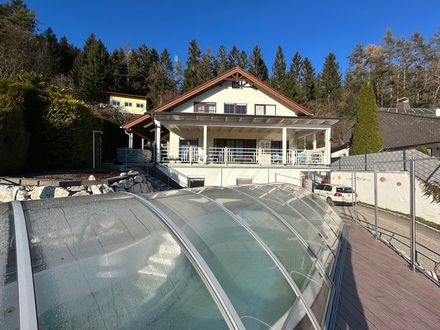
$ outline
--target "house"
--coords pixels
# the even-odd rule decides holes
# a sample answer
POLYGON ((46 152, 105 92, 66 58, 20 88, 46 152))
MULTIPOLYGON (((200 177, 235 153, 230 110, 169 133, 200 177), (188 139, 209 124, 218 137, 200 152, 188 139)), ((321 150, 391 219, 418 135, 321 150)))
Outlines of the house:
MULTIPOLYGON (((410 149, 425 146, 433 157, 440 157, 440 109, 411 108, 407 98, 400 99, 395 108, 379 108, 379 129, 383 139, 384 145, 383 149, 387 151, 392 151, 410 149)), ((350 143, 353 135, 353 128, 352 128, 344 134, 344 143, 350 143)))
POLYGON ((185 93, 171 101, 122 126, 130 136, 130 147, 132 147, 133 135, 155 142, 155 165, 166 173, 181 181, 196 182, 201 185, 234 185, 238 183, 255 183, 291 180, 297 184, 311 171, 324 176, 330 171, 331 155, 331 128, 340 118, 317 118, 308 110, 242 69, 237 67, 185 93))
POLYGON ((147 111, 147 96, 129 94, 112 92, 103 92, 109 99, 109 104, 118 109, 120 113, 128 113, 142 115, 147 111))

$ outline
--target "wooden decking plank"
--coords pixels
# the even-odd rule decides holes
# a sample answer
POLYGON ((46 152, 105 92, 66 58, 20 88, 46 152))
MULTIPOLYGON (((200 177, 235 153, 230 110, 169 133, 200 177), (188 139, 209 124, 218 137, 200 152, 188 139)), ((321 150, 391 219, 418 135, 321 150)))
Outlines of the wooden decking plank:
POLYGON ((343 220, 351 224, 349 239, 341 287, 338 312, 336 319, 335 328, 342 329, 352 328, 385 329, 437 329, 440 322, 440 311, 434 305, 438 301, 439 289, 422 274, 412 272, 405 261, 382 242, 375 240, 371 234, 362 227, 349 220, 343 220))

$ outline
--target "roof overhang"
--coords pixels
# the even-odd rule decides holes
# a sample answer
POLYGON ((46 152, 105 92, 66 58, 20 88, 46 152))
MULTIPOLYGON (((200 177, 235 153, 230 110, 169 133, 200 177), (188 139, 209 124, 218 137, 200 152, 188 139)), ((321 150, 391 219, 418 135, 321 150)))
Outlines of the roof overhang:
POLYGON ((222 114, 196 113, 173 113, 167 112, 155 113, 153 112, 148 114, 165 126, 175 125, 182 126, 202 126, 239 127, 249 127, 294 128, 329 128, 343 118, 333 118, 294 116, 280 117, 282 116, 252 115, 222 114))

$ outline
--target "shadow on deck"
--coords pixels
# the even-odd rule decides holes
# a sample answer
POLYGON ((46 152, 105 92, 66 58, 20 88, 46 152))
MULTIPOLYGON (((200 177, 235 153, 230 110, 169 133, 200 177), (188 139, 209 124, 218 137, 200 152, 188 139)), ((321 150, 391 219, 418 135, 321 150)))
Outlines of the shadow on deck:
POLYGON ((350 224, 350 228, 343 276, 340 291, 338 308, 334 329, 438 329, 440 322, 440 304, 439 306, 440 289, 421 273, 414 273, 405 260, 391 250, 383 243, 374 239, 370 233, 350 218, 341 216, 344 222, 350 224))

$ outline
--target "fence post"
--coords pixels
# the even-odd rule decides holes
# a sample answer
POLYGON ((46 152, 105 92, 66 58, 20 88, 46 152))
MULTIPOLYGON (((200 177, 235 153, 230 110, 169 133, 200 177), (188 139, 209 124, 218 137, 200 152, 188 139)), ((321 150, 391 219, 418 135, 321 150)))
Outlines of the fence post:
POLYGON ((374 162, 374 195, 375 213, 375 238, 377 241, 378 237, 378 189, 377 170, 377 164, 375 160, 374 162))
POLYGON ((411 258, 411 264, 414 272, 415 272, 416 254, 416 214, 415 191, 415 160, 413 156, 410 165, 410 216, 411 220, 410 233, 410 240, 411 252, 410 250, 411 258))
POLYGON ((358 223, 357 203, 357 199, 356 195, 357 190, 356 181, 356 169, 354 165, 353 166, 352 172, 353 178, 352 185, 352 191, 354 190, 354 195, 353 197, 353 192, 352 193, 352 200, 354 204, 355 218, 355 220, 358 225, 359 221, 358 223))

